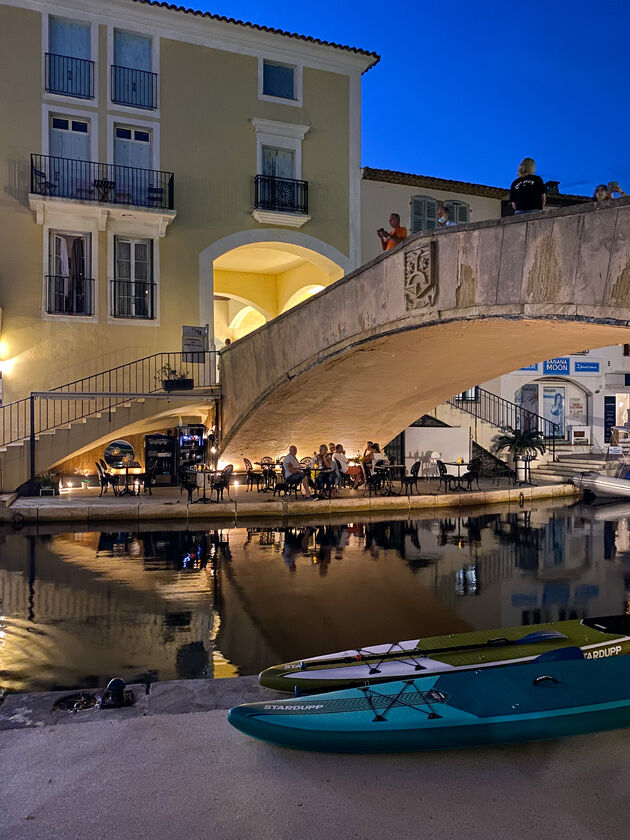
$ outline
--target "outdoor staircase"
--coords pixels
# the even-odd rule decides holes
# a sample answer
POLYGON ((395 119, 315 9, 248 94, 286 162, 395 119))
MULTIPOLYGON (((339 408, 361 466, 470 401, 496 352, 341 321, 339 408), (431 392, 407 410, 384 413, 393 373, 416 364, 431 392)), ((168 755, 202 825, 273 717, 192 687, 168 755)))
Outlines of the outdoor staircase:
POLYGON ((194 354, 170 353, 154 354, 46 391, 32 392, 29 397, 0 407, 0 455, 1 487, 6 490, 18 488, 31 478, 71 456, 103 444, 113 436, 158 428, 172 424, 172 414, 184 413, 187 406, 202 405, 218 398, 219 391, 216 381, 216 353, 212 352, 194 354), (174 369, 187 368, 195 381, 193 390, 164 392, 159 373, 165 365, 174 369))

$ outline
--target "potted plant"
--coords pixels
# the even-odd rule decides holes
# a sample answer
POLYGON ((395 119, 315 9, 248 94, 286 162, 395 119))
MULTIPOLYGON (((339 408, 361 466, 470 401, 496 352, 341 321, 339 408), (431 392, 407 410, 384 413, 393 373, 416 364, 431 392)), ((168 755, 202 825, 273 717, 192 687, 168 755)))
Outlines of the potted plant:
POLYGON ((168 392, 175 390, 192 390, 194 386, 194 379, 189 377, 188 371, 177 370, 168 363, 165 363, 162 367, 157 370, 155 375, 155 379, 157 386, 161 383, 161 387, 168 392))
POLYGON ((39 495, 42 496, 48 495, 52 496, 60 494, 59 493, 58 479, 56 475, 50 472, 45 472, 38 475, 39 485, 39 495))
POLYGON ((542 433, 537 430, 525 430, 508 428, 505 433, 495 436, 493 447, 495 454, 507 449, 511 453, 515 463, 517 480, 522 481, 527 481, 528 466, 530 461, 535 459, 537 451, 544 455, 546 447, 542 433))

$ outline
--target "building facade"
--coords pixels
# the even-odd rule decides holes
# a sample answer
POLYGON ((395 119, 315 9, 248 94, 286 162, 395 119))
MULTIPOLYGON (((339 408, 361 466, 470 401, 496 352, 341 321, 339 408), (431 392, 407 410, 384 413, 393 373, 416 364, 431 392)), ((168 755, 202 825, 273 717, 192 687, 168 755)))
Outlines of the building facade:
POLYGON ((360 209, 359 205, 361 74, 379 60, 377 55, 147 0, 12 0, 0 4, 0 36, 5 74, 0 90, 0 167, 4 188, 0 206, 0 304, 2 308, 2 361, 3 403, 154 353, 181 349, 181 325, 210 324, 210 341, 238 337, 340 277, 360 263, 360 209))

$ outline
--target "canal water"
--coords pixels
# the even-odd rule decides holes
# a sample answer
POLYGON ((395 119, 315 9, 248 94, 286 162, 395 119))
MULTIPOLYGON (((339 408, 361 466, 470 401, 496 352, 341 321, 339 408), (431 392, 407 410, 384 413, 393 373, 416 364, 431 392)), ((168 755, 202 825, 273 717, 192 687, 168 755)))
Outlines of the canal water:
POLYGON ((278 526, 259 522, 256 526, 220 529, 210 523, 205 530, 160 530, 155 523, 144 523, 145 530, 68 531, 48 534, 6 531, 0 534, 0 688, 10 691, 33 691, 103 686, 113 675, 130 682, 251 675, 274 663, 365 645, 445 633, 630 612, 630 505, 565 507, 549 505, 415 518, 278 526))

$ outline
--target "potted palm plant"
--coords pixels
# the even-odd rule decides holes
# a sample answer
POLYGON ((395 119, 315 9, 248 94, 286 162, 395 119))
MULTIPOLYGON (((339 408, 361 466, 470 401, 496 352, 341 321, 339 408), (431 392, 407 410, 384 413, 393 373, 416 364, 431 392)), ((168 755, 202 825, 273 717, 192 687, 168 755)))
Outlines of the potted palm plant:
POLYGON ((181 369, 179 371, 172 367, 169 363, 165 363, 162 367, 157 370, 155 374, 155 380, 157 385, 161 385, 163 389, 168 392, 175 390, 192 390, 194 386, 194 379, 189 377, 189 372, 181 369))
POLYGON ((526 429, 516 429, 508 428, 505 432, 496 436, 493 443, 493 449, 496 454, 507 449, 511 454, 515 463, 517 481, 527 481, 529 462, 535 459, 537 453, 544 454, 546 447, 542 433, 538 430, 526 429))

